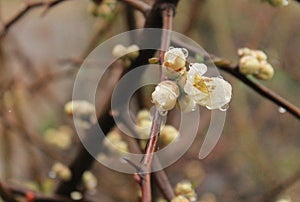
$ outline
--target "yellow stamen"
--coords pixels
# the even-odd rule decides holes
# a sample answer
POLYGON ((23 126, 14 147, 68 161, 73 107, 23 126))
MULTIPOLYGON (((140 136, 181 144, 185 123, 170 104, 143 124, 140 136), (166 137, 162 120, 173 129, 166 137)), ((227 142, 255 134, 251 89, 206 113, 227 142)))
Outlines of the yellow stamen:
POLYGON ((207 86, 201 76, 197 75, 194 77, 194 81, 193 86, 202 92, 206 94, 210 93, 209 92, 207 86))

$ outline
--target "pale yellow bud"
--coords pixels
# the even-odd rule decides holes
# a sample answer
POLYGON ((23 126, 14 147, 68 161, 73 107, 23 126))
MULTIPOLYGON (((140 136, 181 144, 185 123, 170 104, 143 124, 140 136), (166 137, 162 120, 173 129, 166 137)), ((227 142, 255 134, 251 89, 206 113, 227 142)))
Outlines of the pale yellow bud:
POLYGON ((179 135, 179 134, 178 130, 174 127, 170 125, 166 125, 161 131, 159 139, 160 143, 164 146, 168 145, 170 143, 176 139, 179 135))
POLYGON ((273 77, 274 73, 274 70, 272 66, 270 65, 272 64, 270 64, 266 62, 266 63, 261 64, 261 65, 257 74, 253 75, 257 78, 263 80, 269 80, 273 77))
POLYGON ((251 56, 244 56, 240 59, 239 66, 239 70, 242 74, 249 75, 247 74, 252 74, 257 73, 260 67, 260 62, 255 57, 251 56))
POLYGON ((117 45, 113 48, 112 53, 113 57, 118 58, 122 57, 122 56, 126 55, 127 51, 126 47, 120 44, 117 45))
POLYGON ((145 139, 149 138, 150 130, 151 132, 152 121, 143 119, 144 120, 141 120, 139 121, 137 127, 136 125, 136 130, 140 136, 141 139, 145 139))
POLYGON ((128 47, 127 50, 127 54, 129 58, 134 59, 138 57, 139 55, 139 47, 136 45, 132 45, 128 47))
POLYGON ((190 200, 189 200, 185 197, 180 195, 178 196, 177 196, 170 201, 172 202, 190 202, 190 200))
POLYGON ((192 182, 187 181, 183 181, 178 183, 177 184, 175 188, 175 194, 178 195, 183 195, 189 198, 189 200, 193 201, 196 200, 197 195, 193 188, 192 184, 190 183, 192 182))
POLYGON ((69 168, 63 164, 58 162, 54 164, 52 168, 52 172, 54 173, 56 177, 64 181, 67 181, 71 179, 72 175, 72 174, 69 168))
POLYGON ((85 171, 83 174, 83 183, 85 187, 89 190, 95 189, 97 187, 98 181, 96 177, 89 171, 85 171))
POLYGON ((138 125, 141 121, 145 120, 148 120, 149 122, 150 118, 150 112, 148 110, 144 109, 145 110, 140 110, 137 115, 136 120, 137 118, 137 123, 138 125))
POLYGON ((263 51, 259 50, 254 50, 253 52, 258 60, 261 61, 266 61, 267 60, 267 56, 263 51))
POLYGON ((237 52, 240 57, 246 56, 247 55, 251 55, 252 51, 251 49, 247 48, 240 48, 240 50, 239 48, 237 52))
POLYGON ((176 83, 171 81, 163 81, 156 86, 155 90, 152 94, 152 99, 157 108, 160 112, 164 112, 173 109, 176 103, 176 101, 179 95, 179 89, 176 83))

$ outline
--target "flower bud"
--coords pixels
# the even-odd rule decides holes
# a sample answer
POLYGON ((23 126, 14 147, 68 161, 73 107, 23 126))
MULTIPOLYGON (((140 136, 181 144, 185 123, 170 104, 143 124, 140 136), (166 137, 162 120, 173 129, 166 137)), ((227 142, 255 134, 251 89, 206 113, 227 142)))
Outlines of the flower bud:
POLYGON ((290 3, 289 2, 288 0, 268 0, 268 1, 272 6, 277 7, 286 6, 290 3))
POLYGON ((239 70, 242 74, 246 75, 250 74, 254 74, 254 73, 258 72, 258 70, 260 66, 260 64, 256 57, 250 56, 244 56, 240 59, 239 66, 239 70))
POLYGON ((189 200, 185 197, 180 195, 178 196, 177 196, 170 201, 172 202, 190 202, 190 200, 189 200))
POLYGON ((150 134, 152 123, 150 120, 141 120, 136 127, 136 130, 140 136, 141 139, 148 139, 150 134))
POLYGON ((192 186, 191 182, 187 181, 183 181, 178 183, 177 184, 175 188, 175 194, 178 195, 183 195, 188 197, 190 199, 188 200, 195 201, 197 196, 197 195, 192 186))
POLYGON ((72 175, 72 174, 69 168, 63 164, 58 162, 56 163, 52 166, 51 172, 52 171, 55 175, 56 177, 64 181, 67 181, 71 179, 72 175))
POLYGON ((261 65, 257 74, 253 75, 257 78, 263 80, 269 80, 273 77, 274 73, 274 71, 273 67, 268 63, 266 62, 262 64, 261 65))
POLYGON ((89 171, 85 171, 83 174, 82 180, 83 178, 83 183, 86 189, 91 190, 95 189, 97 186, 98 182, 97 178, 93 175, 93 173, 89 171))
POLYGON ((267 60, 267 56, 263 51, 259 50, 254 50, 253 52, 256 58, 260 61, 266 61, 267 60))
POLYGON ((127 51, 126 47, 120 44, 117 45, 113 48, 112 53, 113 57, 118 58, 122 57, 122 56, 126 55, 127 51))
POLYGON ((186 57, 182 49, 180 48, 175 48, 171 49, 165 53, 164 58, 163 67, 173 69, 171 70, 177 71, 177 72, 182 70, 183 69, 184 69, 186 62, 186 57))
POLYGON ((139 55, 139 47, 136 45, 132 45, 128 47, 127 50, 127 54, 129 58, 134 59, 138 57, 139 55))
POLYGON ((248 56, 251 55, 252 50, 248 48, 240 48, 239 50, 238 48, 237 54, 238 52, 238 56, 242 57, 248 55, 248 56))
POLYGON ((162 146, 166 146, 167 145, 176 139, 179 135, 179 134, 178 130, 174 127, 170 125, 167 125, 161 130, 159 140, 162 146))
POLYGON ((144 109, 142 110, 140 110, 137 115, 136 119, 138 125, 141 121, 145 120, 148 120, 149 122, 150 118, 150 112, 148 110, 144 109))
POLYGON ((160 112, 164 112, 173 109, 176 103, 176 101, 179 95, 179 89, 176 83, 167 80, 160 83, 156 86, 155 90, 152 94, 152 99, 157 108, 160 112))

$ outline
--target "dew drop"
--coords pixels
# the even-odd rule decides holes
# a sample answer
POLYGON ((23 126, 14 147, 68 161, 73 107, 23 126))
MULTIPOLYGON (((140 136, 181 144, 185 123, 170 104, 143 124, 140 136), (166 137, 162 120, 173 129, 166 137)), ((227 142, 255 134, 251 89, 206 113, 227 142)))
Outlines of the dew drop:
POLYGON ((188 56, 188 50, 184 48, 181 48, 182 51, 186 59, 188 56))
POLYGON ((229 106, 229 104, 227 104, 223 105, 223 106, 219 108, 219 110, 224 112, 228 110, 229 106))
POLYGON ((216 77, 218 78, 223 79, 223 77, 219 75, 219 76, 216 77))
POLYGON ((159 111, 160 115, 162 116, 166 116, 168 112, 169 111, 159 111))
POLYGON ((286 109, 282 107, 279 107, 278 110, 279 113, 285 113, 286 111, 286 109))

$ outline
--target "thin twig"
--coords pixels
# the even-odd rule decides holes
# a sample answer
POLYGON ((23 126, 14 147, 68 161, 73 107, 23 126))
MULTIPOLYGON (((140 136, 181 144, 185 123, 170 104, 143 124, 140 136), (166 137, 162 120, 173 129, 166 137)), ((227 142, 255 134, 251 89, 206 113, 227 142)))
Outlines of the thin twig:
MULTIPOLYGON (((162 116, 157 109, 156 109, 153 120, 149 139, 148 139, 143 160, 142 161, 142 166, 144 167, 146 174, 145 173, 145 178, 142 184, 141 190, 142 194, 142 202, 151 202, 151 185, 150 180, 151 166, 153 157, 153 153, 155 152, 158 139, 159 138, 160 130, 162 122, 162 116)), ((172 30, 172 26, 174 11, 174 6, 171 4, 162 4, 162 6, 166 6, 166 7, 162 12, 163 31, 162 35, 161 44, 161 55, 160 53, 161 62, 163 62, 163 60, 165 52, 170 45, 170 39, 171 39, 169 30, 172 30)), ((160 71, 161 80, 163 80, 163 76, 161 70, 160 71)))
POLYGON ((1 29, 0 32, 0 39, 4 37, 7 33, 10 28, 15 24, 31 10, 35 8, 41 7, 45 6, 47 9, 48 10, 53 7, 65 1, 69 1, 67 0, 52 0, 44 1, 40 0, 42 1, 29 2, 25 3, 23 7, 8 21, 3 24, 1 29))

